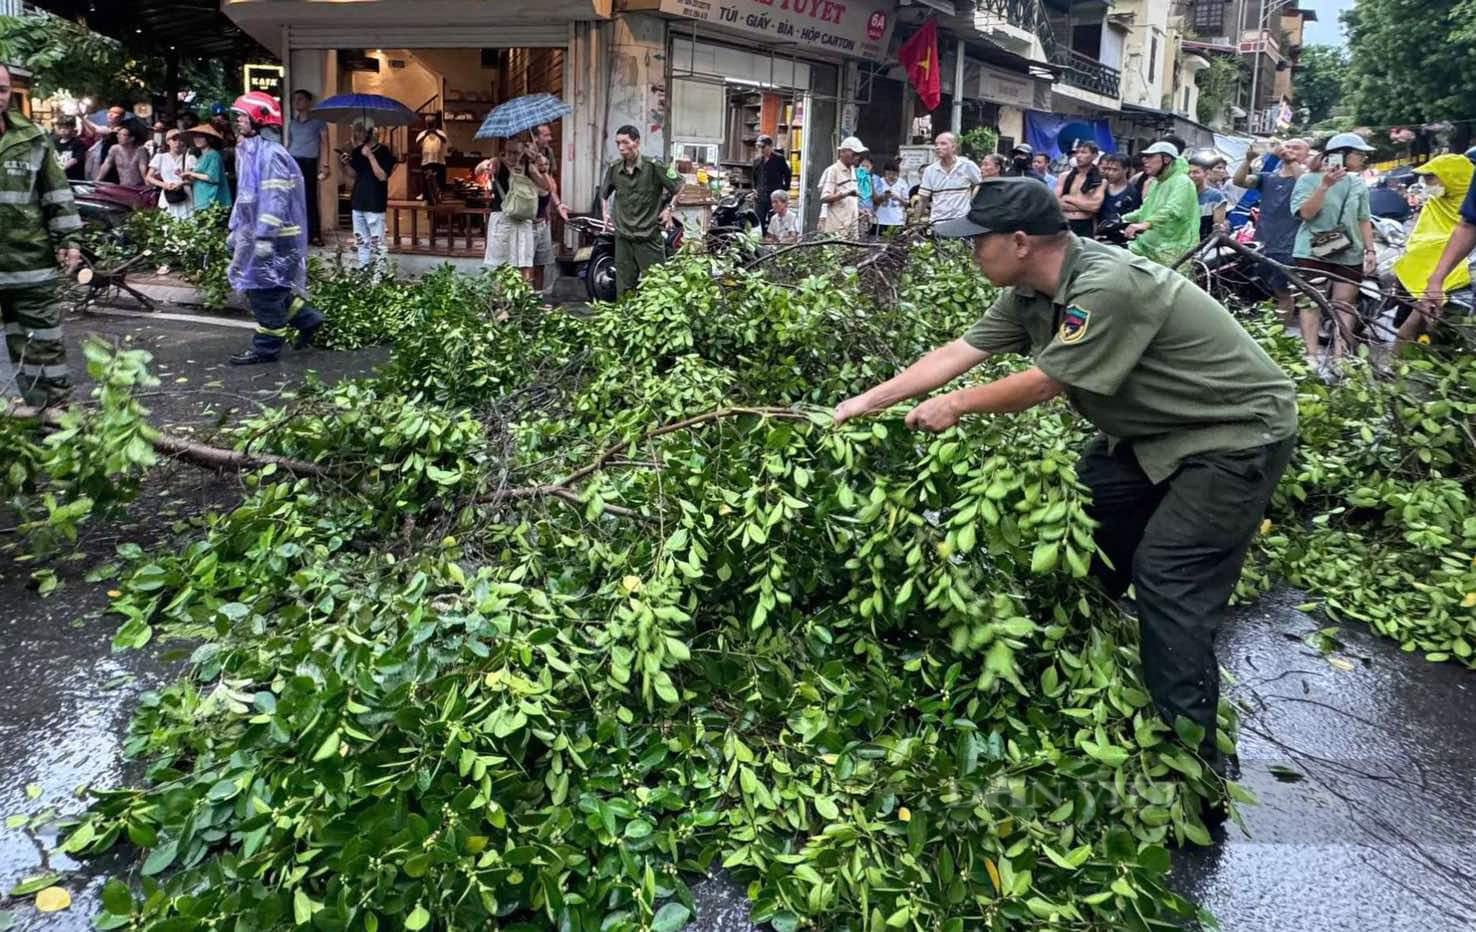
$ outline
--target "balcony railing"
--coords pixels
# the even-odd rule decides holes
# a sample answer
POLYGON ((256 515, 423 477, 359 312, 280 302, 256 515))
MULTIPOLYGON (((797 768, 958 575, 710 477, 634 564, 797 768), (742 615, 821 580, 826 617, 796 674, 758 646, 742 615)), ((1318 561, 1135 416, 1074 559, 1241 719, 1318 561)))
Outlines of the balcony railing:
POLYGON ((1111 98, 1120 99, 1121 76, 1119 71, 1085 55, 1063 46, 1056 46, 1051 62, 1059 68, 1058 80, 1062 83, 1111 98))

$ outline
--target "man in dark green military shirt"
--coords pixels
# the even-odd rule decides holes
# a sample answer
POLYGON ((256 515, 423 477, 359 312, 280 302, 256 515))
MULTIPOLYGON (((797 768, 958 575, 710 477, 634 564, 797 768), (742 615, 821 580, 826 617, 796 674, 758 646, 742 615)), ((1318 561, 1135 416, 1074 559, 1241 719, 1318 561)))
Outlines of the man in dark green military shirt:
POLYGON ((881 410, 944 385, 996 352, 1031 355, 1035 366, 991 383, 956 390, 927 400, 907 414, 909 427, 945 431, 967 414, 1019 412, 1065 393, 1076 410, 1103 432, 1083 452, 1077 475, 1092 491, 1098 545, 1112 565, 1094 560, 1094 571, 1115 598, 1134 585, 1139 613, 1145 679, 1161 715, 1171 725, 1182 715, 1205 730, 1200 752, 1219 768, 1223 765, 1214 744, 1220 679, 1213 644, 1248 548, 1295 444, 1297 421, 1294 385, 1224 307, 1181 275, 1122 250, 1071 235, 1054 198, 1045 187, 1026 179, 986 179, 965 217, 935 226, 936 235, 973 237, 975 263, 993 283, 1009 287, 964 337, 930 353, 894 378, 836 407, 835 422, 881 410))
POLYGON ((658 160, 640 156, 639 130, 626 124, 617 131, 615 139, 621 158, 608 167, 601 189, 601 200, 615 196, 613 211, 606 205, 606 217, 614 222, 617 297, 621 297, 635 287, 643 271, 663 260, 665 251, 662 228, 671 224, 670 202, 680 188, 681 182, 675 168, 667 168, 658 160))

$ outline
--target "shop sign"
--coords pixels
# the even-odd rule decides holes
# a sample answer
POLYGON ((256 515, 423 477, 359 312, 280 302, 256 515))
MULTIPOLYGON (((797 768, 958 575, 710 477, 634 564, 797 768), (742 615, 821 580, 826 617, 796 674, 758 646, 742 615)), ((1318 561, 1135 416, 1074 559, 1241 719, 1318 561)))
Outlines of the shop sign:
POLYGON ((243 71, 243 84, 246 92, 261 91, 279 99, 283 96, 284 84, 284 67, 280 65, 262 64, 246 64, 243 71))
POLYGON ((894 7, 885 0, 660 0, 660 11, 748 34, 799 50, 831 55, 836 54, 879 61, 885 59, 894 23, 894 7))
POLYGON ((979 98, 996 103, 1027 109, 1031 109, 1037 106, 1035 87, 1036 82, 1031 77, 980 64, 977 92, 979 98))

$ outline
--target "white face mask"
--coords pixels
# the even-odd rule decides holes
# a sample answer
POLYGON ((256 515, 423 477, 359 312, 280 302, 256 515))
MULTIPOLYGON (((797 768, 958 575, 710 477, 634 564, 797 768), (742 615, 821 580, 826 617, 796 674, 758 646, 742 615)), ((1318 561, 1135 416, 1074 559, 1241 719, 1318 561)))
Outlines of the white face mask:
POLYGON ((1427 184, 1424 189, 1426 199, 1434 199, 1443 197, 1446 193, 1446 189, 1443 185, 1437 184, 1427 184))

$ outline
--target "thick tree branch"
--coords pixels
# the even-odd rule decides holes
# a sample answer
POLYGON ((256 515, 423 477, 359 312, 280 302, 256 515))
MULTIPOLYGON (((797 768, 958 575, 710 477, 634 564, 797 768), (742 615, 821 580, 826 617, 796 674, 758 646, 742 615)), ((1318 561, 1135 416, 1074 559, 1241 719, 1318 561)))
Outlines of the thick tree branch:
MULTIPOLYGON (((156 430, 151 442, 155 450, 161 455, 207 469, 237 472, 255 469, 271 465, 299 477, 323 478, 331 476, 330 470, 322 465, 272 454, 255 454, 215 447, 156 430)), ((9 418, 38 421, 45 430, 57 430, 63 427, 61 409, 9 404, 0 413, 9 418)))

